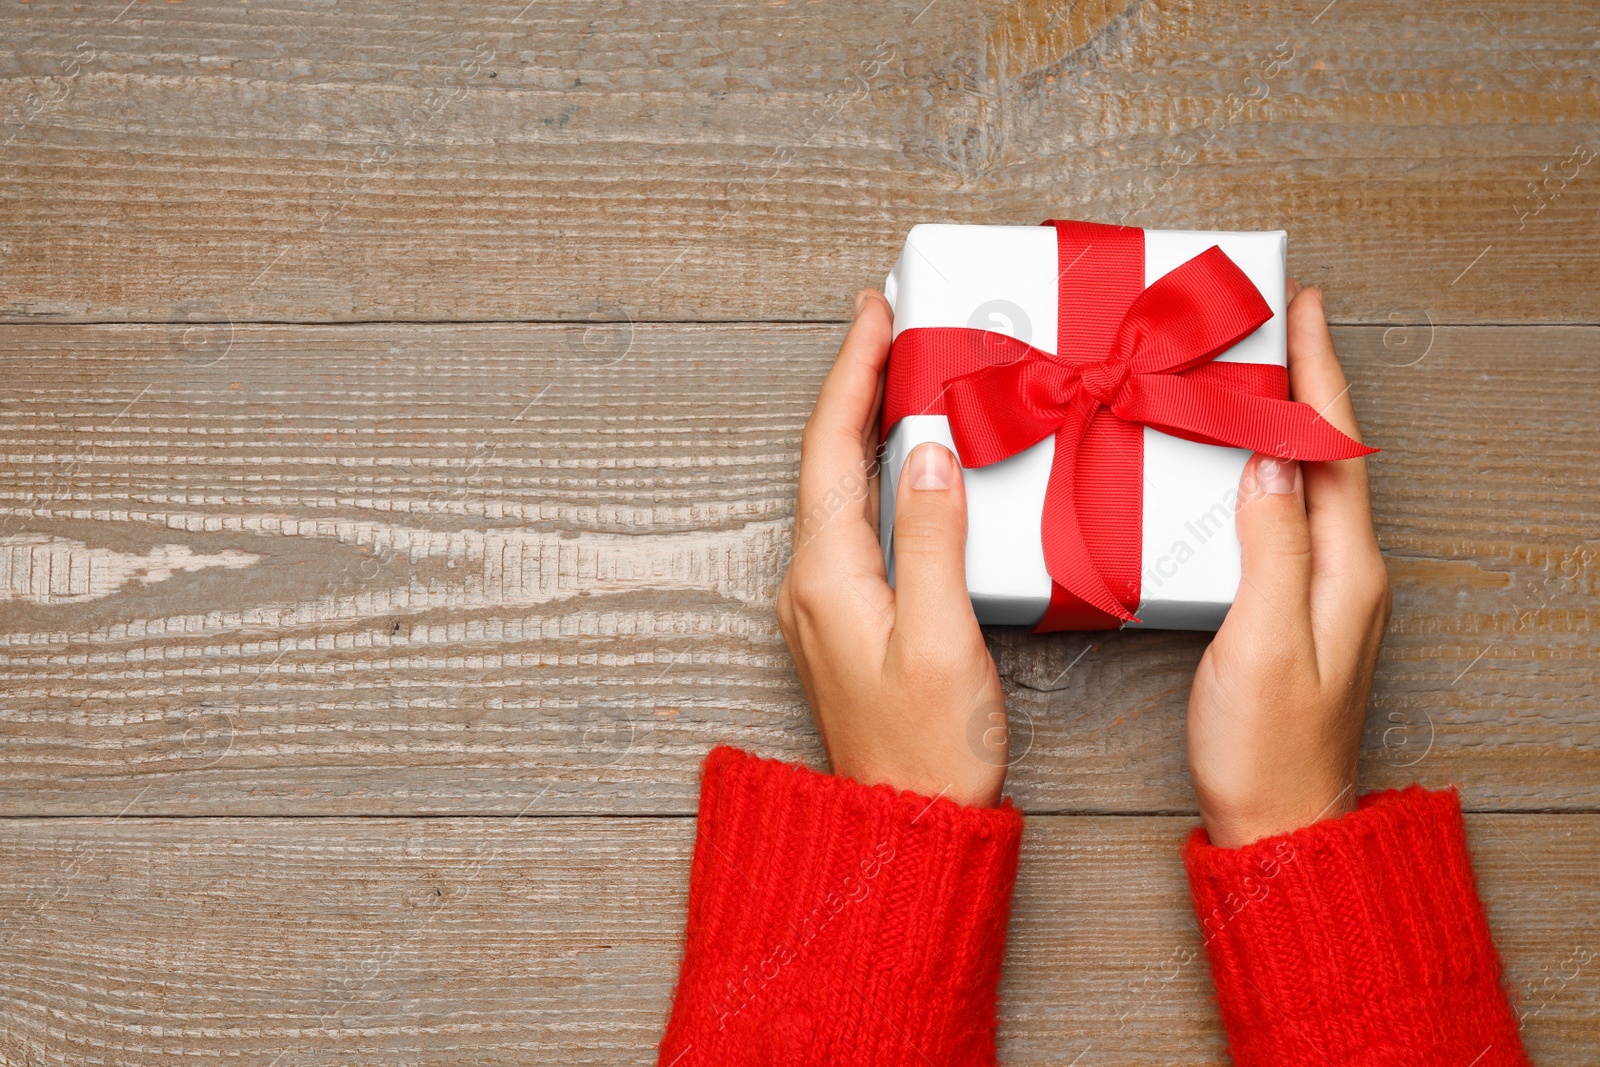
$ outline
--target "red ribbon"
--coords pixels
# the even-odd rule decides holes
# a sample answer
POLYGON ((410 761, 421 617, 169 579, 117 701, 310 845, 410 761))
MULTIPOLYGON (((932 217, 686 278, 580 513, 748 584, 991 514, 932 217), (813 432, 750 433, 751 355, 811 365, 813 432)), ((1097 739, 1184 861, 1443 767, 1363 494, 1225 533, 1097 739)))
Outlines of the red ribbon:
POLYGON ((1001 333, 968 328, 913 328, 900 332, 891 349, 883 422, 883 436, 906 414, 945 414, 963 466, 982 467, 1010 457, 1055 434, 1055 451, 1041 530, 1047 568, 1053 580, 1051 604, 1036 630, 1097 629, 1137 620, 1142 509, 1143 426, 1204 444, 1244 448, 1285 459, 1320 461, 1352 458, 1376 452, 1341 433, 1307 404, 1289 401, 1287 371, 1276 365, 1212 362, 1271 318, 1272 312, 1247 276, 1215 245, 1145 288, 1142 229, 1056 221, 1061 274, 1058 354, 1053 355, 1001 333))

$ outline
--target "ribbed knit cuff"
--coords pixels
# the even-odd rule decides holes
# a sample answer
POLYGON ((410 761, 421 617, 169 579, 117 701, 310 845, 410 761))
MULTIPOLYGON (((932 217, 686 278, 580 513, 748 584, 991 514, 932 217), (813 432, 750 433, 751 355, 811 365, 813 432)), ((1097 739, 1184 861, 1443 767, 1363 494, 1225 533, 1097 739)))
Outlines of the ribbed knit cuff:
POLYGON ((675 1067, 756 1063, 776 1065, 992 1065, 997 986, 1023 822, 1014 808, 976 809, 852 781, 718 747, 705 762, 691 880, 686 946, 671 1019, 658 1062, 675 1067))
POLYGON ((1196 831, 1184 850, 1191 886, 1235 1067, 1312 1063, 1354 1067, 1453 1065, 1459 1067, 1504 1067, 1527 1064, 1471 869, 1456 792, 1431 792, 1414 787, 1364 796, 1356 812, 1236 850, 1211 846, 1203 830, 1196 831))

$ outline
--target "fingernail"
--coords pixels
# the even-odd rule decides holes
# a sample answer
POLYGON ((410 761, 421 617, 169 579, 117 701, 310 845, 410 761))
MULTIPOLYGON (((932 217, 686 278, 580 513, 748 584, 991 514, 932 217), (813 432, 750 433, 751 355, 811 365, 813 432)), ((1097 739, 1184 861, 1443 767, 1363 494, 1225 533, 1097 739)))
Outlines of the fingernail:
POLYGON ((1266 459, 1260 462, 1257 469, 1258 481, 1263 491, 1268 494, 1281 495, 1294 493, 1298 485, 1300 468, 1298 461, 1288 460, 1266 459))
POLYGON ((856 295, 854 309, 855 318, 859 316, 866 305, 870 297, 870 290, 860 290, 856 295))
POLYGON ((922 444, 914 449, 907 461, 911 487, 916 490, 945 490, 950 488, 954 479, 954 458, 950 451, 939 444, 922 444))

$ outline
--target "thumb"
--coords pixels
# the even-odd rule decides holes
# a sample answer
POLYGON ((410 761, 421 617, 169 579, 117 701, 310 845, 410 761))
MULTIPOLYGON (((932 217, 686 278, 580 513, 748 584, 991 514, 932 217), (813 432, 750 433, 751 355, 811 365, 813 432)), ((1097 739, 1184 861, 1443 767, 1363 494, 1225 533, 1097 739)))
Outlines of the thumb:
POLYGON ((962 472, 953 454, 940 444, 924 443, 911 452, 900 474, 895 506, 894 531, 895 591, 896 595, 895 633, 907 640, 911 650, 930 656, 950 647, 950 639, 969 639, 979 633, 966 588, 964 558, 967 527, 966 504, 962 472))
POLYGON ((1238 615, 1280 630, 1287 625, 1302 633, 1309 629, 1310 611, 1311 540, 1304 501, 1303 479, 1299 462, 1256 454, 1247 462, 1241 481, 1236 527, 1242 550, 1242 579, 1229 619, 1238 615))

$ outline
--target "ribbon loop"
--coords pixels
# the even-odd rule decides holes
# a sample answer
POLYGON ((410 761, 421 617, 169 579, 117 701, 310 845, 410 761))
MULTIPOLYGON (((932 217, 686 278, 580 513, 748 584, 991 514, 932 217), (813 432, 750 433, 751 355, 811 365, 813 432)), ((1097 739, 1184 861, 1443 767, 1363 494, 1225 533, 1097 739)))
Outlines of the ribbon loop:
MULTIPOLYGON (((1060 364, 1026 343, 1007 337, 1008 351, 1017 353, 1019 358, 998 366, 988 366, 949 381, 944 392, 944 402, 954 442, 965 467, 981 467, 1003 460, 1056 433, 1069 414, 1079 394, 1076 369, 1060 364)), ((979 345, 988 345, 988 338, 1006 336, 982 331, 965 331, 969 344, 975 334, 979 345)))

